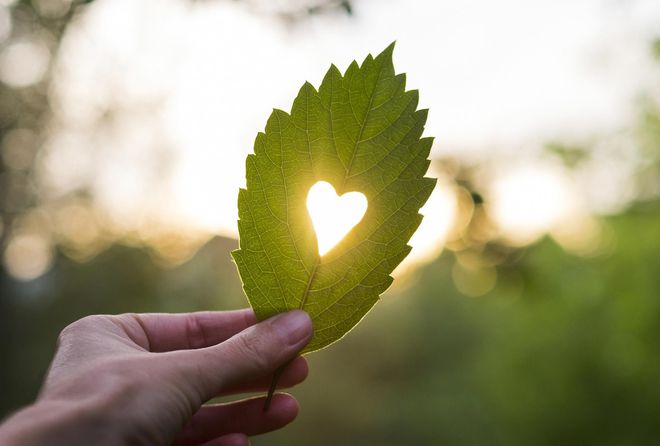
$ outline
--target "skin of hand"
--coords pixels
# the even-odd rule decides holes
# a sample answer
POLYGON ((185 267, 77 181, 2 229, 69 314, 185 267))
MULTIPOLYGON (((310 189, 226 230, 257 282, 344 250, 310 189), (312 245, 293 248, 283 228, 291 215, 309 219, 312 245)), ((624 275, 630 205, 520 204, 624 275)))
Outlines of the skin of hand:
POLYGON ((0 445, 169 445, 242 446, 250 444, 247 437, 281 428, 297 416, 298 403, 288 394, 276 394, 268 411, 263 412, 264 398, 260 397, 222 404, 203 405, 210 399, 227 394, 266 391, 275 369, 288 363, 280 379, 281 387, 290 387, 305 379, 308 373, 307 362, 296 354, 310 341, 313 326, 308 315, 300 310, 283 313, 258 324, 252 310, 175 314, 133 314, 88 316, 66 327, 59 337, 55 356, 36 402, 12 416, 0 428, 0 445))

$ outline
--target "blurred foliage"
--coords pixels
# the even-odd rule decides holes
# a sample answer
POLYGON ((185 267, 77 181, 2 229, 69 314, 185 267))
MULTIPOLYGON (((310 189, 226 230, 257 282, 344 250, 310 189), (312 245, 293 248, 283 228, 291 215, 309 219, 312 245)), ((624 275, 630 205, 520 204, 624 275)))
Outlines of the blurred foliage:
POLYGON ((545 149, 550 153, 558 156, 566 167, 571 168, 577 167, 589 157, 589 148, 579 146, 562 144, 563 143, 554 142, 546 145, 545 149))
POLYGON ((653 56, 657 59, 660 60, 660 38, 656 38, 652 43, 651 48, 653 56))
POLYGON ((636 174, 636 181, 638 185, 638 197, 644 199, 644 198, 660 196, 660 105, 648 99, 643 102, 641 115, 637 130, 637 139, 642 161, 640 166, 636 174))

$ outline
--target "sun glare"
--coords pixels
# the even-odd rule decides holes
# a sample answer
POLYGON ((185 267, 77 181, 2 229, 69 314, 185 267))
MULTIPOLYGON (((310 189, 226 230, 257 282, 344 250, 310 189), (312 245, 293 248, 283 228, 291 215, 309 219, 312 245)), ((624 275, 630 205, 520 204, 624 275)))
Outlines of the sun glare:
POLYGON ((313 185, 308 192, 307 201, 307 208, 317 236, 319 253, 321 257, 342 240, 354 226, 358 224, 366 212, 368 205, 367 198, 360 192, 348 192, 339 197, 331 184, 321 181, 313 185))
POLYGON ((493 187, 494 194, 492 202, 492 210, 495 221, 502 230, 506 238, 511 242, 522 245, 529 244, 542 235, 556 227, 576 210, 575 196, 561 171, 548 167, 530 165, 512 171, 497 179, 493 187))

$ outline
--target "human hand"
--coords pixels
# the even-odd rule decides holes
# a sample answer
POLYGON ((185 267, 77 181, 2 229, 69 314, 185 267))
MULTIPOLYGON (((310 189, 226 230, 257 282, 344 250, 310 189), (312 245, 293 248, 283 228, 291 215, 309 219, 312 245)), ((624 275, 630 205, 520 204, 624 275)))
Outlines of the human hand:
MULTIPOLYGON (((264 398, 256 398, 220 405, 201 405, 216 396, 267 390, 273 371, 292 359, 307 344, 312 334, 311 321, 306 313, 297 311, 281 314, 258 324, 251 309, 235 311, 180 314, 127 314, 115 316, 88 316, 66 327, 59 337, 57 350, 37 402, 10 418, 0 429, 0 445, 57 445, 94 444, 242 446, 249 444, 247 437, 283 427, 297 417, 298 405, 294 398, 285 394, 276 394, 268 411, 263 412, 264 398)), ((292 386, 305 379, 308 369, 304 358, 298 357, 286 367, 279 381, 282 387, 292 386)))

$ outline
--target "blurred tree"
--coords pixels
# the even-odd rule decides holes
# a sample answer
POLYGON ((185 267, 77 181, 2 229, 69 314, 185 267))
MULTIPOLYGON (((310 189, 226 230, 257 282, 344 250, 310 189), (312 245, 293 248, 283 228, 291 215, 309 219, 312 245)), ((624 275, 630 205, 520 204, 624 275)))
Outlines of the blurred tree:
POLYGON ((50 115, 48 96, 50 73, 50 63, 68 24, 91 1, 87 0, 58 0, 54 1, 40 0, 22 0, 10 6, 11 33, 3 44, 5 57, 1 61, 4 74, 0 83, 0 146, 2 150, 2 160, 0 164, 0 215, 4 230, 0 232, 0 253, 4 250, 16 217, 37 204, 37 192, 34 178, 37 155, 50 115), (15 51, 8 51, 13 47, 15 51))

